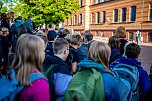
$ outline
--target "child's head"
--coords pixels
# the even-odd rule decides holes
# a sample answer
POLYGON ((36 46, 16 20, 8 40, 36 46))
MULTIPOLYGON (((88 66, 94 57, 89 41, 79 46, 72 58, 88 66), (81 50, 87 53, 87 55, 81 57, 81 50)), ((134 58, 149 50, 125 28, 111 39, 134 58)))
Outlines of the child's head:
POLYGON ((89 59, 93 60, 94 62, 101 63, 106 67, 109 68, 108 64, 109 66, 110 52, 110 46, 109 48, 108 44, 102 42, 96 41, 94 41, 91 45, 89 49, 88 58, 89 59))
POLYGON ((141 50, 140 46, 135 43, 131 43, 126 46, 125 54, 127 57, 128 58, 138 58, 139 55, 141 50))
POLYGON ((88 42, 92 40, 93 38, 93 34, 89 31, 85 31, 83 34, 83 36, 84 42, 88 42))
POLYGON ((75 33, 73 34, 72 34, 70 42, 71 46, 77 46, 77 48, 81 47, 82 42, 82 38, 80 34, 76 33, 75 33))
POLYGON ((53 46, 53 51, 54 55, 62 55, 63 58, 66 59, 69 53, 69 44, 67 40, 63 38, 58 38, 54 41, 53 46))
POLYGON ((31 72, 36 72, 41 71, 41 66, 44 60, 45 54, 45 44, 43 40, 39 37, 35 35, 23 34, 19 37, 19 38, 17 42, 16 47, 15 53, 13 61, 12 66, 17 72, 17 78, 22 85, 29 85, 28 78, 29 80, 29 76, 31 72))
POLYGON ((109 38, 109 42, 108 43, 112 50, 113 49, 115 48, 119 50, 120 48, 120 38, 117 36, 112 36, 109 38))
POLYGON ((119 26, 116 30, 115 35, 119 36, 121 38, 125 38, 126 36, 126 31, 125 27, 121 26, 119 26))

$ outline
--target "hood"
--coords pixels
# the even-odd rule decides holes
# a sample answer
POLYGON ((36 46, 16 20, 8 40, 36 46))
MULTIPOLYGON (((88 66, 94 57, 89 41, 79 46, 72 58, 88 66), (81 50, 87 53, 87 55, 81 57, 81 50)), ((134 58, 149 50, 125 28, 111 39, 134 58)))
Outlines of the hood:
POLYGON ((64 61, 60 58, 56 56, 54 56, 46 55, 45 58, 44 62, 46 62, 52 64, 58 64, 66 66, 68 66, 65 61, 64 61))
POLYGON ((101 69, 103 71, 107 72, 106 68, 100 63, 93 62, 92 60, 84 60, 79 63, 78 64, 79 67, 82 68, 92 68, 101 69))
POLYGON ((141 67, 141 61, 140 63, 137 59, 133 58, 122 58, 122 60, 121 58, 119 62, 122 63, 134 66, 139 67, 141 67))

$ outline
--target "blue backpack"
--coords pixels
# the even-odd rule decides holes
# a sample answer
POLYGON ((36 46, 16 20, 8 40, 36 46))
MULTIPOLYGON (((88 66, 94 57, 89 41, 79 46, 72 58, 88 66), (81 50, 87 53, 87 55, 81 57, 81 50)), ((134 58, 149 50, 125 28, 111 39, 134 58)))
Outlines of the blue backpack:
MULTIPOLYGON (((0 101, 15 101, 19 98, 17 98, 19 94, 24 87, 19 85, 17 80, 16 77, 15 72, 12 68, 10 71, 10 73, 8 73, 8 75, 1 75, 0 78, 0 101), (11 75, 11 79, 8 77, 10 77, 9 75, 11 75)), ((30 80, 28 81, 32 82, 38 79, 43 78, 47 80, 44 76, 43 74, 37 73, 32 73, 30 76, 30 80)))
POLYGON ((122 64, 120 63, 116 65, 112 68, 112 71, 116 77, 117 77, 120 90, 120 98, 121 100, 119 101, 139 101, 139 91, 138 87, 139 77, 139 73, 137 67, 125 64, 122 64))

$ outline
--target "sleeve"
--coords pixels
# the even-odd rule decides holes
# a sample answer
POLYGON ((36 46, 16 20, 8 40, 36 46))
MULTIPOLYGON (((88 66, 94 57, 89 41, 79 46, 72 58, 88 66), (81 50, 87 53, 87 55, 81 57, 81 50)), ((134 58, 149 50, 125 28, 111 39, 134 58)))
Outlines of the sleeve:
POLYGON ((72 76, 70 75, 60 73, 56 73, 54 74, 55 84, 55 90, 56 94, 60 96, 63 95, 64 95, 65 92, 69 83, 72 78, 72 76))

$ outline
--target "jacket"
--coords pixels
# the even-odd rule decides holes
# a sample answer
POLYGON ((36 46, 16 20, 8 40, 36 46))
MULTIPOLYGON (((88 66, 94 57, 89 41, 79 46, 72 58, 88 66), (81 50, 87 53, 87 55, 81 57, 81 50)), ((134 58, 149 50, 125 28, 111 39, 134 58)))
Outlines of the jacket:
POLYGON ((144 96, 150 88, 150 82, 149 77, 147 73, 141 66, 141 61, 140 63, 137 59, 133 58, 130 58, 120 57, 117 59, 117 63, 114 63, 114 62, 110 64, 111 69, 113 67, 118 63, 128 64, 129 65, 136 66, 139 72, 139 85, 138 83, 139 86, 140 98, 144 96))
POLYGON ((54 76, 53 74, 54 78, 55 92, 57 97, 56 101, 63 101, 65 92, 69 83, 72 78, 72 77, 69 66, 67 65, 65 61, 64 61, 60 58, 56 56, 51 56, 47 55, 44 62, 48 62, 51 64, 49 65, 54 64, 58 64, 57 67, 56 65, 54 70, 53 68, 54 72, 53 70, 54 76))
POLYGON ((94 68, 99 70, 103 79, 104 86, 105 100, 106 101, 120 101, 119 90, 118 83, 116 79, 112 73, 111 73, 107 70, 106 69, 101 63, 97 63, 90 60, 85 60, 83 61, 82 61, 77 65, 81 68, 94 68))

